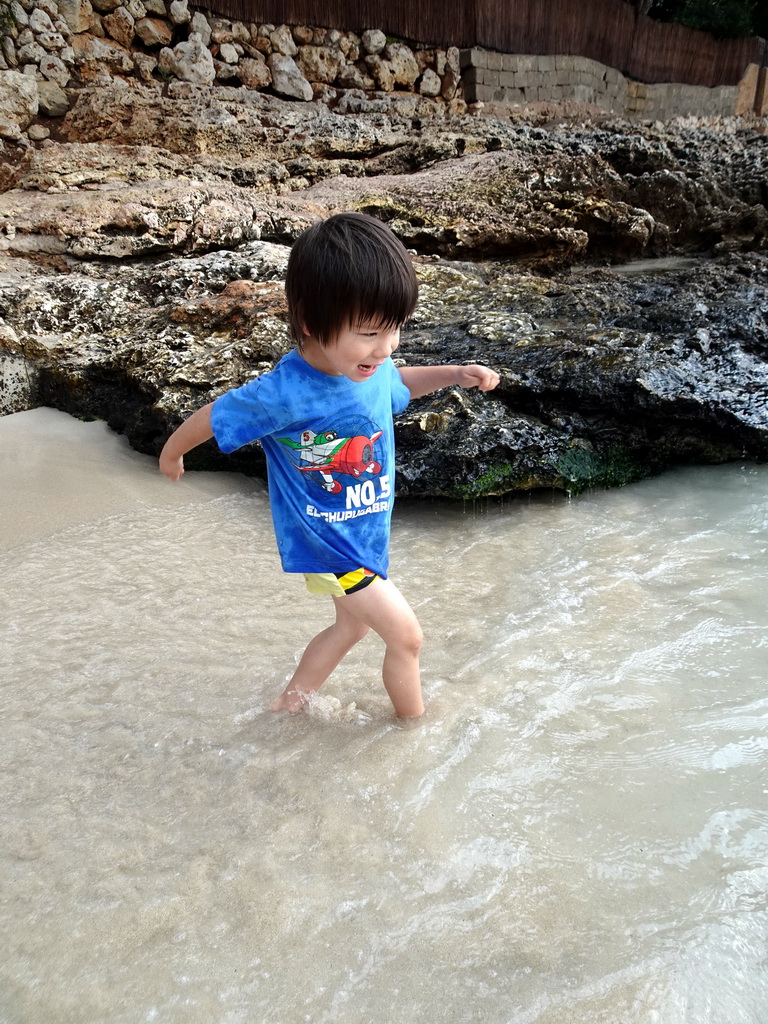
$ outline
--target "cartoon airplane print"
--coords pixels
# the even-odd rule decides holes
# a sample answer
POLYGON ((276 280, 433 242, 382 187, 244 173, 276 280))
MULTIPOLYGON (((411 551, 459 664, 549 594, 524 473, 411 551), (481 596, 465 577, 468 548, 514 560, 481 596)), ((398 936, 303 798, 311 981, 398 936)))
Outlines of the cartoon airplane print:
POLYGON ((378 431, 369 436, 361 435, 340 438, 334 429, 318 433, 308 429, 303 431, 299 443, 286 438, 278 438, 280 442, 293 450, 304 465, 295 466, 302 472, 315 472, 320 474, 320 482, 323 489, 332 494, 338 494, 342 489, 342 484, 334 477, 334 473, 347 474, 357 478, 366 473, 379 474, 382 465, 374 459, 374 444, 382 435, 383 431, 378 431))

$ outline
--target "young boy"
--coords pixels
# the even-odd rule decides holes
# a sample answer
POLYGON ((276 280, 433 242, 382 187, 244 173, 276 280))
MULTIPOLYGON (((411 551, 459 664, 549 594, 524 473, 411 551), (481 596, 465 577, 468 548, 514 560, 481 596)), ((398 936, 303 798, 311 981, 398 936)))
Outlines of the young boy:
POLYGON ((399 345, 400 328, 416 307, 418 286, 411 260, 399 240, 379 220, 360 214, 339 214, 308 229, 294 244, 287 267, 286 290, 291 328, 296 347, 269 372, 224 395, 190 416, 167 441, 160 456, 160 471, 174 482, 184 473, 183 455, 212 436, 226 454, 258 439, 266 452, 271 510, 284 572, 304 574, 309 592, 332 595, 336 621, 310 641, 290 681, 271 709, 300 711, 353 646, 372 628, 384 641, 383 682, 398 717, 415 718, 424 713, 418 664, 423 635, 415 614, 387 575, 390 523, 394 491, 393 414, 403 411, 410 400, 450 385, 492 390, 500 379, 495 372, 478 364, 396 368, 391 357, 399 345))

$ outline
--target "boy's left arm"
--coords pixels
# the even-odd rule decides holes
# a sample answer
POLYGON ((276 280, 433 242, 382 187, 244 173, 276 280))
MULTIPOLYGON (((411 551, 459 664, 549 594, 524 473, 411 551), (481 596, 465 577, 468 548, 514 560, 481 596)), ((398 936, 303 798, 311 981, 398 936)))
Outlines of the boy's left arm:
POLYGON ((399 367, 401 378, 408 389, 412 399, 417 398, 449 386, 458 386, 464 388, 478 387, 481 391, 492 391, 498 384, 500 379, 498 374, 488 367, 477 364, 459 365, 399 367))

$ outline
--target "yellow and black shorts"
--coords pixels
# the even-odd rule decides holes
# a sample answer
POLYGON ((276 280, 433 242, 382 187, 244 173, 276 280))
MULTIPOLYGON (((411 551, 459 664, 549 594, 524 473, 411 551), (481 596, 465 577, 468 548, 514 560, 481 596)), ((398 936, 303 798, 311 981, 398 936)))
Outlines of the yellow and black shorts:
POLYGON ((310 593, 317 594, 330 594, 334 596, 342 596, 360 591, 379 578, 377 574, 365 568, 360 568, 342 573, 316 573, 304 574, 306 585, 310 593))

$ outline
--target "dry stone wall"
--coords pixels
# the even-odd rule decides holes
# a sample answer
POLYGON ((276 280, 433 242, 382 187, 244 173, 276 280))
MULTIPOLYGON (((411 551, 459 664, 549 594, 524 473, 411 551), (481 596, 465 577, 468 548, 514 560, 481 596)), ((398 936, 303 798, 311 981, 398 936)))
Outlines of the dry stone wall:
MULTIPOLYGON (((628 79, 618 71, 592 59, 571 55, 526 55, 504 54, 475 47, 461 52, 465 98, 469 103, 478 102, 524 107, 542 103, 573 103, 597 107, 616 115, 652 120, 665 120, 681 116, 727 116, 753 110, 758 84, 756 65, 749 65, 739 86, 709 88, 672 83, 648 84, 628 79)), ((759 114, 766 113, 761 98, 759 114)))
POLYGON ((67 113, 77 87, 131 77, 150 82, 181 81, 201 86, 221 85, 249 90, 267 90, 284 98, 305 102, 320 100, 344 113, 401 111, 415 113, 418 100, 462 107, 458 48, 443 49, 413 46, 388 38, 376 28, 359 34, 315 27, 248 23, 217 17, 177 0, 0 0, 0 138, 23 143, 45 139, 49 129, 33 122, 39 117, 57 117, 67 113))

